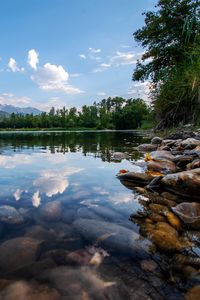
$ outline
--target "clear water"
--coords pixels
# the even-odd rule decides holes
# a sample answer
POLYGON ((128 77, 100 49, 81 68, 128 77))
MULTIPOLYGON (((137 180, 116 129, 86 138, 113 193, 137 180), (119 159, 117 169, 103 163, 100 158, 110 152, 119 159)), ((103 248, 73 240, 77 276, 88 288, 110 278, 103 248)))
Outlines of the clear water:
POLYGON ((129 221, 130 214, 139 209, 138 197, 137 193, 124 187, 116 177, 120 169, 140 171, 140 167, 134 165, 135 160, 139 159, 138 153, 134 151, 133 147, 147 140, 142 134, 134 132, 65 132, 43 133, 39 132, 25 133, 0 133, 0 205, 8 205, 15 208, 23 217, 23 222, 12 224, 1 222, 0 233, 1 246, 10 241, 10 245, 0 249, 0 299, 47 299, 182 299, 182 291, 178 286, 167 282, 167 271, 158 266, 163 257, 157 253, 153 255, 151 251, 151 242, 139 236, 140 229, 136 225, 129 221), (21 242, 20 237, 25 239, 29 238, 41 242, 38 248, 26 256, 25 252, 32 249, 28 242, 20 250, 16 249, 21 242), (111 157, 113 152, 126 152, 131 156, 121 161, 113 161, 111 157), (141 266, 147 261, 151 263, 156 261, 157 269, 150 271, 141 266), (54 203, 53 207, 46 204, 54 203), (17 243, 11 243, 17 238, 17 243))

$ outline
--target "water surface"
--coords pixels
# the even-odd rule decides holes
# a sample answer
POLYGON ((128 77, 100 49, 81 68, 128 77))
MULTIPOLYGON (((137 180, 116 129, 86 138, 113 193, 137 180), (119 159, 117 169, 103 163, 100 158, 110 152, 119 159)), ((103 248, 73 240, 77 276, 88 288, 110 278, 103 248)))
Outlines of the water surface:
POLYGON ((2 247, 0 254, 0 287, 3 299, 14 299, 19 291, 29 295, 30 299, 95 299, 182 299, 182 293, 178 287, 174 286, 162 277, 163 272, 157 267, 162 259, 161 255, 151 253, 151 242, 140 236, 140 228, 136 225, 129 221, 130 214, 139 209, 138 197, 137 193, 128 189, 122 185, 116 177, 120 169, 126 169, 134 171, 141 171, 141 167, 132 164, 141 157, 133 148, 146 140, 142 133, 131 132, 64 132, 0 133, 0 205, 7 205, 15 208, 24 221, 2 222, 0 228, 0 235, 2 247), (111 155, 115 152, 123 152, 128 154, 127 158, 122 160, 113 160, 111 155), (156 270, 146 267, 150 261, 150 267, 156 262, 156 270), (27 248, 29 254, 24 254, 27 248), (33 239, 37 244, 32 243, 33 239))

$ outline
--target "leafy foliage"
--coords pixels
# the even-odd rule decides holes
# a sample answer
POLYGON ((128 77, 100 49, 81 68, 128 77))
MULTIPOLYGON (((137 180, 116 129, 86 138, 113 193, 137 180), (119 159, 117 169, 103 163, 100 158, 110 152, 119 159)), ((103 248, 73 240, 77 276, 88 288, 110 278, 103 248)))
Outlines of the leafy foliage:
POLYGON ((200 14, 199 9, 200 5, 200 1, 196 0, 160 0, 156 7, 158 10, 154 12, 145 12, 145 25, 134 33, 134 37, 136 41, 146 48, 146 52, 142 55, 141 61, 138 61, 133 76, 133 80, 151 80, 152 86, 152 93, 155 112, 159 123, 157 128, 161 128, 176 125, 180 123, 195 122, 198 118, 200 110, 200 23, 200 14))

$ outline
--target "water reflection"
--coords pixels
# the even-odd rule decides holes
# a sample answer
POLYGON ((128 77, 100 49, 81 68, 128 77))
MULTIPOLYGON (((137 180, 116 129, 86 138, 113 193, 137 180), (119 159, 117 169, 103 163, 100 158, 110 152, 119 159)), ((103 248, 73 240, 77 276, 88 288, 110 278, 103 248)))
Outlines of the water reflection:
POLYGON ((142 136, 131 133, 114 132, 98 133, 86 133, 20 134, 1 134, 0 145, 0 175, 1 179, 0 198, 0 299, 6 300, 23 299, 29 300, 36 299, 40 300, 49 299, 55 300, 66 299, 82 300, 125 299, 173 299, 181 299, 182 293, 164 279, 160 277, 159 254, 154 265, 152 261, 151 244, 148 239, 141 237, 138 226, 128 220, 130 213, 142 206, 137 200, 137 194, 127 189, 116 180, 116 175, 120 169, 128 169, 134 171, 139 171, 141 167, 132 164, 133 160, 137 158, 138 154, 134 152, 133 147, 141 142, 142 136), (111 159, 113 152, 127 152, 130 156, 117 162, 111 159))

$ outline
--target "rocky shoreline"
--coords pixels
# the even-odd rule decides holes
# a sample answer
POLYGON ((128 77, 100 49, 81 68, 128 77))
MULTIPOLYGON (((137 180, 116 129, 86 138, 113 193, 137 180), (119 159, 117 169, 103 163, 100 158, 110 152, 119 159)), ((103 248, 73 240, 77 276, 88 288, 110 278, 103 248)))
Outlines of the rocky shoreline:
POLYGON ((149 238, 152 242, 152 253, 160 252, 165 259, 165 264, 170 271, 168 281, 180 285, 185 292, 185 299, 190 300, 199 299, 200 289, 199 277, 200 263, 199 249, 200 243, 200 130, 195 132, 189 131, 184 131, 173 134, 167 138, 153 137, 150 144, 143 144, 138 146, 136 150, 140 152, 144 155, 142 166, 144 172, 140 173, 130 172, 126 170, 121 170, 117 176, 123 185, 135 191, 139 194, 139 201, 141 205, 141 209, 130 216, 130 220, 139 225, 140 233, 144 238, 149 238), (182 286, 180 282, 184 283, 182 286))

